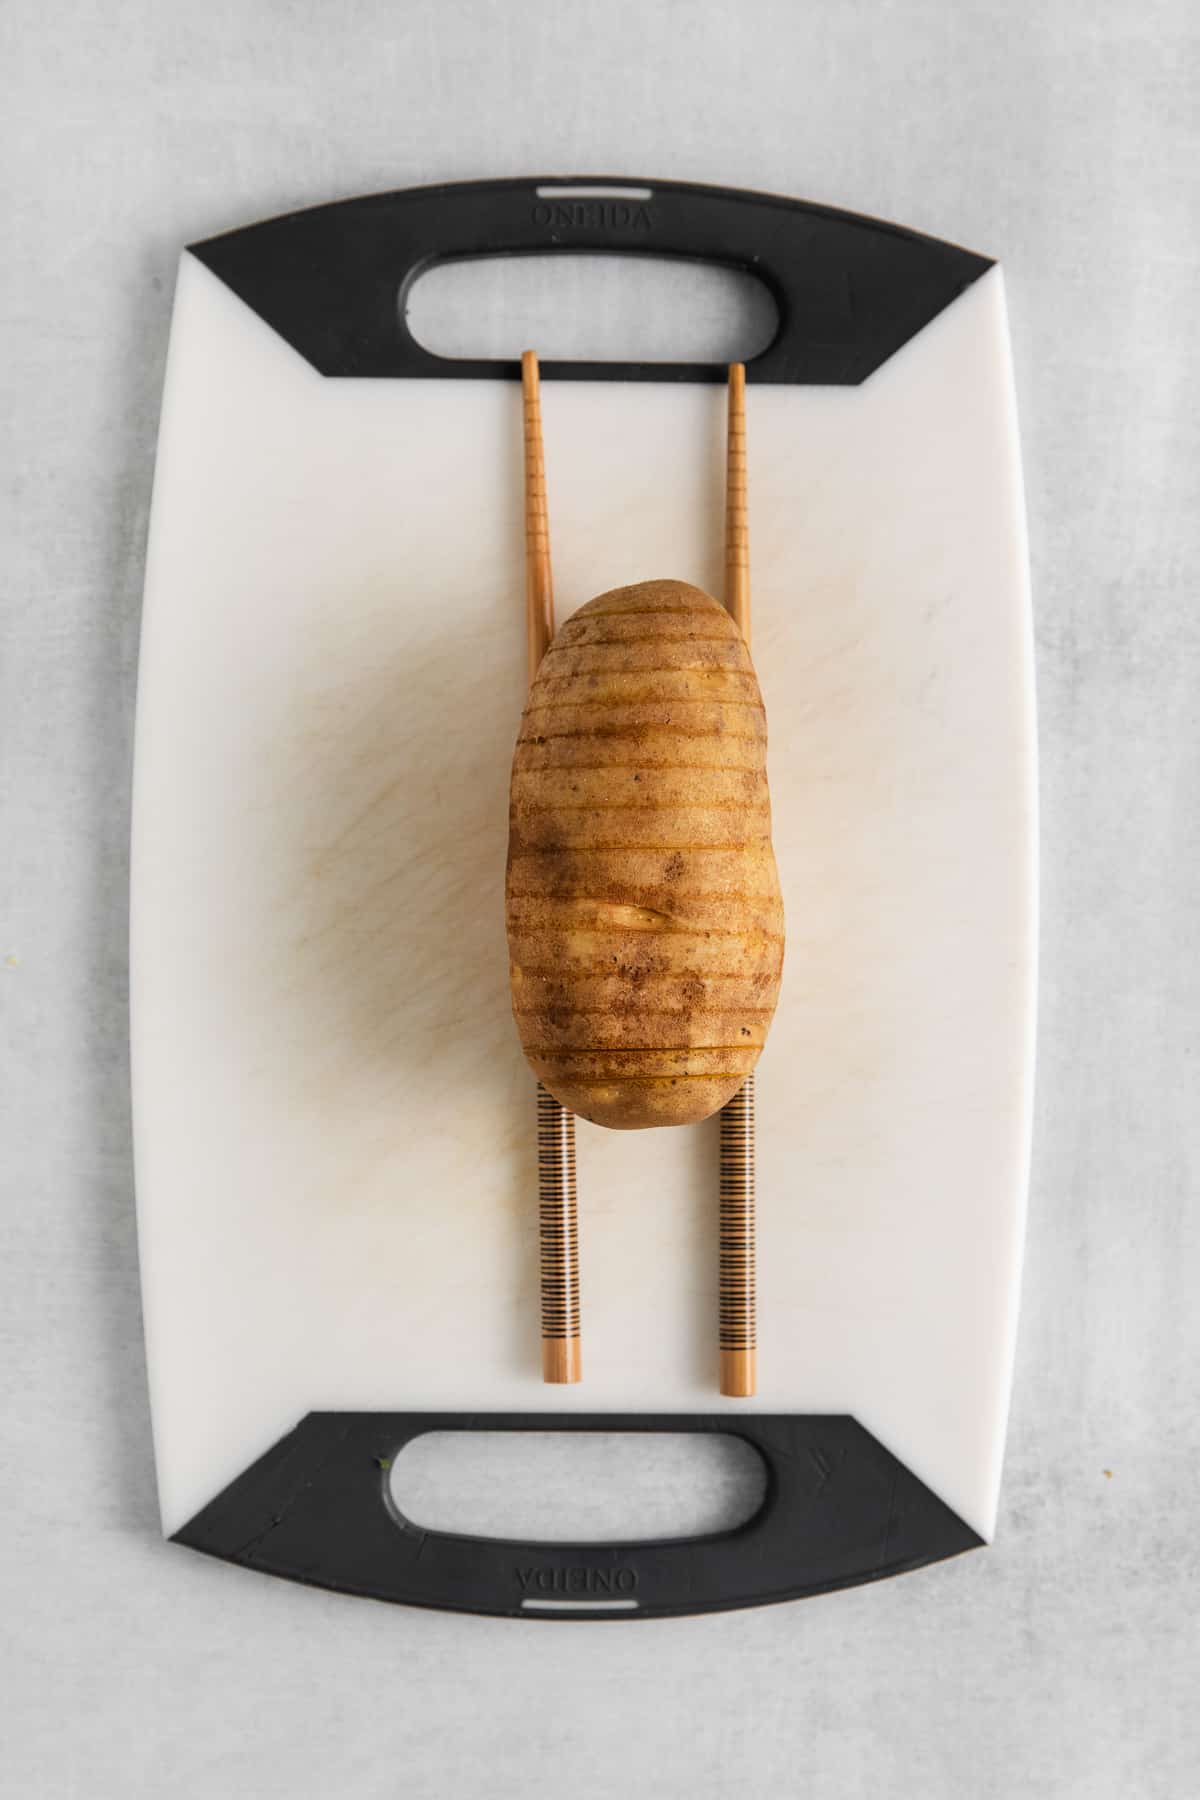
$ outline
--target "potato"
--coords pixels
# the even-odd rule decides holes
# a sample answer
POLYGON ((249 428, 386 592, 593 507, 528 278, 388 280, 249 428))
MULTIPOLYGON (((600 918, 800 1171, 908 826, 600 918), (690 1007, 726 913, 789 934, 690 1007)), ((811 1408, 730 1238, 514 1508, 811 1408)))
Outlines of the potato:
POLYGON ((719 602, 684 582, 656 579, 604 593, 577 611, 555 635, 530 690, 513 762, 506 903, 513 1009, 525 1057, 550 1094, 582 1119, 620 1129, 693 1123, 714 1113, 738 1090, 758 1059, 776 1005, 783 959, 783 914, 770 832, 765 715, 750 656, 736 625, 719 602))

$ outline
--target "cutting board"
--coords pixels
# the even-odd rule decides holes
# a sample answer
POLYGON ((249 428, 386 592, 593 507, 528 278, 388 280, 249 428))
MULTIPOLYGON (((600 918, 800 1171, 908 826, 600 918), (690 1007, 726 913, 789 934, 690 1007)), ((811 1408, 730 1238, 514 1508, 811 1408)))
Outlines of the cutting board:
MULTIPOLYGON (((990 259, 880 222, 770 196, 639 179, 643 199, 559 197, 554 182, 532 179, 398 192, 306 211, 192 246, 180 259, 153 500, 139 684, 134 814, 132 1028, 140 1248, 162 1527, 183 1544, 343 1591, 527 1618, 530 1587, 566 1594, 568 1616, 597 1616, 614 1583, 630 1616, 715 1610, 871 1580, 990 1540, 996 1516, 1018 1304, 1030 1128, 1035 972, 1035 746, 1030 615, 1020 468, 1002 274, 990 259), (780 1008, 758 1072, 759 1394, 736 1402, 716 1394, 716 1124, 639 1134, 578 1126, 586 1379, 569 1391, 540 1381, 534 1087, 510 1019, 503 909, 508 769, 525 691, 519 367, 438 359, 409 335, 404 299, 418 273, 444 257, 575 250, 702 257, 759 274, 780 310, 777 339, 747 369, 755 652, 770 728, 769 775, 789 942, 780 1008), (735 1431, 767 1462, 767 1502, 742 1531, 652 1545, 538 1545, 416 1531, 395 1508, 384 1467, 420 1431, 480 1429, 735 1431)), ((547 363, 543 401, 559 620, 605 588, 662 574, 721 593, 724 370, 707 365, 547 363)))

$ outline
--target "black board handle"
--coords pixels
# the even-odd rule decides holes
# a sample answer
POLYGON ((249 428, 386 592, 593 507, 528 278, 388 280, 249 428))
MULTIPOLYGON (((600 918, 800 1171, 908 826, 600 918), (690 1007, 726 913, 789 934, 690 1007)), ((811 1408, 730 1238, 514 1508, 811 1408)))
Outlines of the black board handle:
MULTIPOLYGON (((754 273, 770 288, 779 311, 779 328, 772 343, 748 364, 748 378, 756 382, 827 385, 859 384, 990 266, 989 259, 900 227, 823 206, 749 191, 636 177, 539 176, 404 190, 345 201, 280 217, 190 246, 197 256, 324 375, 346 377, 519 379, 517 362, 440 358, 416 342, 403 320, 403 299, 416 277, 439 261, 498 255, 595 252, 695 258, 754 273), (587 189, 624 190, 626 197, 586 195, 587 189)), ((705 363, 547 362, 543 378, 722 381, 723 368, 705 363)))
POLYGON ((341 1592, 424 1606, 521 1618, 613 1620, 688 1615, 774 1602, 875 1580, 977 1547, 983 1540, 854 1419, 844 1415, 750 1415, 737 1420, 709 1415, 628 1415, 311 1413, 176 1535, 177 1542, 245 1566, 341 1592), (607 1432, 732 1432, 756 1448, 766 1464, 767 1486, 763 1506, 746 1524, 729 1533, 660 1542, 553 1544, 442 1534, 411 1525, 398 1514, 390 1498, 387 1465, 422 1432, 456 1430, 607 1432))

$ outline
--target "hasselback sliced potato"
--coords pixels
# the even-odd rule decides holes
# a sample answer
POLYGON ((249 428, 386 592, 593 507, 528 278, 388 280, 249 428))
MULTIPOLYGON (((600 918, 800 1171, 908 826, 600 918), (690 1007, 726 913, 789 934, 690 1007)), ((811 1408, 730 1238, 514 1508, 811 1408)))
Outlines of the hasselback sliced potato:
POLYGON ((783 913, 770 833, 765 715, 749 652, 735 623, 720 603, 686 582, 656 579, 602 594, 575 613, 556 634, 531 686, 513 761, 506 902, 513 1008, 524 1052, 539 1079, 562 1105, 587 1120, 621 1129, 696 1122, 715 1112, 737 1091, 757 1061, 776 1005, 783 960, 783 913))

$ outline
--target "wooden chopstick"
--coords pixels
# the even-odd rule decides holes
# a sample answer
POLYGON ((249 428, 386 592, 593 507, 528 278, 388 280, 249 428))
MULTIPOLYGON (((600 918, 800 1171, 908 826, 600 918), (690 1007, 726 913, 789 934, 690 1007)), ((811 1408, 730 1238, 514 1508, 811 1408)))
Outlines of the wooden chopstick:
MULTIPOLYGON (((753 1397, 757 1387, 755 1181, 755 1088, 753 1072, 722 1110, 720 1124, 719 1325, 720 1394, 730 1397, 753 1397)), ((729 367, 726 476, 725 556, 726 605, 750 647, 749 537, 744 365, 736 362, 729 367)))
POLYGON ((574 1117, 538 1082, 537 1095, 541 1317, 543 1377, 545 1383, 572 1383, 581 1380, 580 1303, 574 1117))
POLYGON ((756 1392, 755 1100, 753 1072, 720 1114, 720 1243, 719 1308, 720 1392, 727 1397, 750 1397, 756 1392))
POLYGON ((736 362, 729 367, 728 392, 725 534, 725 561, 726 605, 749 647, 751 634, 750 618, 749 538, 744 365, 736 362))
POLYGON ((539 361, 534 351, 525 351, 521 358, 523 398, 526 576, 526 612, 529 680, 531 684, 554 633, 554 607, 540 395, 539 361))
MULTIPOLYGON (((581 1379, 581 1329, 574 1117, 538 1082, 537 1111, 542 1356, 543 1380, 547 1383, 575 1383, 581 1379)), ((535 352, 526 350, 521 359, 523 397, 526 573, 526 617, 529 679, 532 683, 555 629, 538 359, 535 352)))

